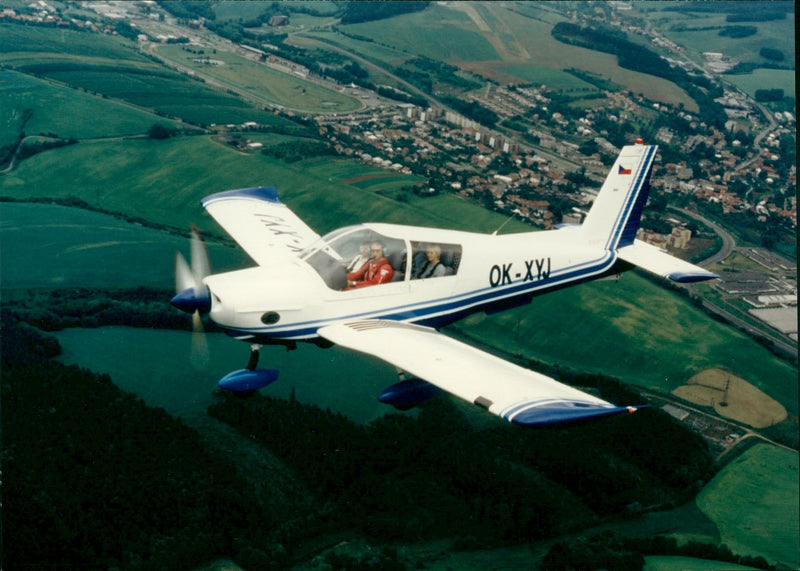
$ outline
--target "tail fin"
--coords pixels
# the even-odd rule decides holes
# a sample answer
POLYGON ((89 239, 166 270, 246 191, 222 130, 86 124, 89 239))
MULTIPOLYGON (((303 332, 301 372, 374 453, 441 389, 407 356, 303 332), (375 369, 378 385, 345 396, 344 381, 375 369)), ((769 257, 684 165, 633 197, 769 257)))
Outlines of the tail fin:
POLYGON ((637 144, 624 147, 606 179, 581 228, 586 239, 592 244, 601 245, 607 250, 615 250, 633 243, 639 226, 641 214, 648 198, 653 161, 656 155, 657 146, 637 144))

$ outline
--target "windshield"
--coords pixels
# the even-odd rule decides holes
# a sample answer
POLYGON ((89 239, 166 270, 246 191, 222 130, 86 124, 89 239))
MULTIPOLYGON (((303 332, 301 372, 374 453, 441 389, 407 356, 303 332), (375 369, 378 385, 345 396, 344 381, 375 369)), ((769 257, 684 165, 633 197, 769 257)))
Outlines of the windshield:
POLYGON ((404 278, 404 262, 406 251, 406 244, 404 240, 384 236, 361 225, 340 228, 323 236, 302 253, 300 257, 312 266, 331 289, 342 290, 347 286, 347 273, 359 270, 370 259, 370 248, 372 244, 380 244, 383 248, 383 253, 397 272, 397 278, 392 281, 398 281, 404 278))

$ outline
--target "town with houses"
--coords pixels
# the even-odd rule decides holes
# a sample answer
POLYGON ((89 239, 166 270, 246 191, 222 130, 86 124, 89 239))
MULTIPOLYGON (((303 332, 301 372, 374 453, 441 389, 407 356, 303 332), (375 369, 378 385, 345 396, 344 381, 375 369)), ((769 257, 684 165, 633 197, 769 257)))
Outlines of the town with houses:
MULTIPOLYGON (((522 219, 544 229, 561 224, 580 224, 619 150, 619 132, 637 133, 644 117, 669 117, 650 135, 663 149, 654 169, 651 194, 671 205, 713 214, 724 225, 729 215, 746 214, 760 223, 774 223, 783 234, 795 234, 797 221, 795 156, 787 160, 786 140, 795 140, 796 118, 791 112, 772 112, 740 91, 726 85, 718 100, 728 118, 723 131, 707 124, 700 115, 625 91, 602 91, 603 105, 583 108, 568 114, 552 110, 557 94, 546 85, 491 85, 463 96, 494 112, 499 119, 490 129, 430 98, 427 107, 387 99, 359 85, 339 85, 332 79, 312 75, 305 67, 272 53, 272 45, 235 45, 238 54, 360 99, 363 109, 346 115, 332 112, 305 117, 315 122, 320 136, 338 153, 390 171, 414 175, 416 196, 449 192, 522 219)), ((738 312, 754 316, 794 343, 794 356, 797 352, 797 298, 796 263, 762 248, 739 248, 740 253, 762 269, 725 275, 716 287, 722 300, 737 299, 743 303, 738 312)), ((666 60, 718 82, 717 75, 731 69, 737 62, 721 53, 707 52, 702 66, 686 58, 681 47, 654 31, 626 24, 622 16, 628 5, 619 1, 611 23, 629 33, 642 35, 671 55, 666 60)), ((106 24, 61 20, 44 0, 37 0, 34 13, 19 13, 10 9, 0 10, 0 22, 17 19, 34 23, 85 28, 95 32, 115 34, 113 19, 132 15, 126 12, 132 4, 94 2, 88 6, 105 17, 106 24)), ((689 251, 693 236, 688 217, 671 209, 654 228, 645 219, 638 238, 679 254, 689 251)), ((187 37, 187 47, 204 48, 201 20, 173 29, 187 37)), ((259 127, 256 123, 223 126, 222 131, 244 134, 244 148, 257 152, 261 145, 246 141, 246 133, 259 127)), ((141 44, 173 41, 182 36, 146 33, 143 26, 138 38, 141 44)), ((280 106, 274 111, 293 118, 297 112, 280 106)), ((289 25, 289 17, 269 22, 274 26, 289 25)))

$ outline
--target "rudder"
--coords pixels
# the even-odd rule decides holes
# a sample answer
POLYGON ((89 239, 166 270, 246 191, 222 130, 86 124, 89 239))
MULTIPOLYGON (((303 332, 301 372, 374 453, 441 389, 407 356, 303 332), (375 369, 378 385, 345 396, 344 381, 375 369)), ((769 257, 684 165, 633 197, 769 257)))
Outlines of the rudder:
POLYGON ((589 243, 602 246, 607 250, 612 250, 632 244, 638 230, 642 211, 647 201, 653 164, 658 146, 637 144, 624 147, 611 169, 581 228, 582 232, 589 243))

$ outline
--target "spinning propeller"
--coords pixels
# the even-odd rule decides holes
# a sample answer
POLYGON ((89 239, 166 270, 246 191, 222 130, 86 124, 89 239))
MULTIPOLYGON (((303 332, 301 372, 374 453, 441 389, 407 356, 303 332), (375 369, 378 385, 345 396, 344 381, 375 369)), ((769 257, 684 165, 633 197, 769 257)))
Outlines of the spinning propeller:
POLYGON ((210 262, 205 244, 197 228, 192 225, 191 240, 191 267, 180 252, 176 252, 175 263, 176 294, 169 303, 182 311, 192 314, 193 333, 192 342, 191 362, 197 369, 205 366, 209 359, 208 347, 202 323, 201 314, 208 313, 211 308, 211 295, 208 287, 202 282, 211 272, 210 262))

